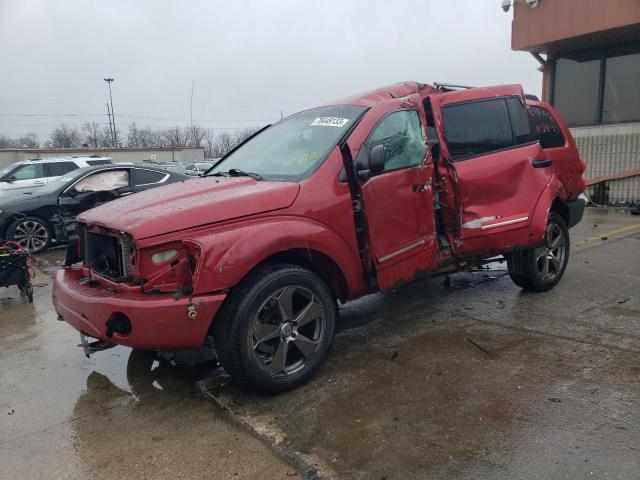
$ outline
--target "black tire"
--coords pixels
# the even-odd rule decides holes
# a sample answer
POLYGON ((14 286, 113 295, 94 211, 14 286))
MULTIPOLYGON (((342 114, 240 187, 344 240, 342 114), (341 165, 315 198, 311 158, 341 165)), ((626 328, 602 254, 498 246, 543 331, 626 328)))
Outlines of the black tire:
POLYGON ((27 284, 25 289, 27 298, 28 298, 29 303, 33 303, 33 287, 31 283, 27 283, 27 284))
POLYGON ((311 377, 325 361, 333 340, 337 315, 337 302, 326 284, 317 274, 298 266, 282 264, 272 264, 257 268, 231 292, 214 323, 213 331, 216 353, 221 364, 233 379, 247 388, 269 393, 281 393, 295 388, 311 377))
POLYGON ((515 284, 526 290, 538 292, 543 292, 552 289, 561 279, 566 269, 570 252, 570 241, 569 232, 564 219, 558 213, 550 212, 543 244, 538 246, 512 252, 507 257, 509 275, 515 284))
POLYGON ((50 227, 46 221, 34 216, 30 216, 16 220, 8 227, 6 235, 7 239, 16 242, 28 251, 33 254, 39 253, 45 250, 50 246, 52 238, 52 232, 50 227), (32 235, 28 235, 31 231, 32 235))

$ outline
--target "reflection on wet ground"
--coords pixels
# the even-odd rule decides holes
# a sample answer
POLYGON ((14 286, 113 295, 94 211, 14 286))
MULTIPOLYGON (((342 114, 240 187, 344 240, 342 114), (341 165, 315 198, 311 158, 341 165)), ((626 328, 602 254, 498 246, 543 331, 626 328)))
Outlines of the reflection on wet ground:
POLYGON ((56 320, 49 303, 50 279, 44 275, 37 279, 35 304, 23 303, 12 289, 0 292, 0 386, 0 478, 174 477, 183 478, 288 478, 297 472, 281 459, 300 457, 301 463, 334 478, 494 478, 638 478, 640 474, 640 313, 640 228, 621 235, 602 235, 638 222, 635 217, 591 211, 585 222, 572 232, 573 252, 567 276, 554 291, 543 294, 525 294, 512 285, 500 264, 487 271, 452 275, 415 283, 385 294, 373 295, 343 306, 334 349, 317 377, 294 392, 278 396, 255 395, 238 390, 219 367, 211 350, 156 354, 117 347, 87 359, 80 354, 76 332, 56 320), (209 393, 212 404, 201 395, 202 389, 209 393))
POLYGON ((212 405, 204 401, 195 386, 196 381, 216 371, 217 363, 209 351, 168 353, 157 356, 147 352, 118 347, 87 359, 76 346, 80 342, 77 333, 56 319, 50 305, 50 279, 43 275, 36 280, 44 286, 36 290, 34 304, 24 303, 13 288, 2 292, 7 301, 2 307, 0 318, 0 469, 0 478, 250 478, 285 478, 293 469, 257 440, 231 423, 212 405))

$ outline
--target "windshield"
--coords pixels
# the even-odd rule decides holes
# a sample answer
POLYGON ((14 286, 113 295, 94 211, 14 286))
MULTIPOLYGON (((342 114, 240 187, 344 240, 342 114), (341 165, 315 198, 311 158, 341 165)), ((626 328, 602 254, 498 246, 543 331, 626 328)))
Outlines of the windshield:
POLYGON ((365 111, 366 107, 347 105, 340 105, 317 108, 294 114, 271 126, 231 153, 211 170, 208 175, 236 170, 256 174, 267 180, 300 181, 308 177, 315 171, 352 125, 365 111))
POLYGON ((11 164, 0 171, 0 179, 4 179, 10 172, 14 170, 18 167, 22 165, 20 164, 11 164))
POLYGON ((33 195, 40 195, 53 193, 63 188, 70 182, 79 177, 86 172, 93 170, 93 167, 85 167, 83 168, 75 169, 75 170, 53 180, 51 180, 44 186, 37 189, 32 192, 33 195))

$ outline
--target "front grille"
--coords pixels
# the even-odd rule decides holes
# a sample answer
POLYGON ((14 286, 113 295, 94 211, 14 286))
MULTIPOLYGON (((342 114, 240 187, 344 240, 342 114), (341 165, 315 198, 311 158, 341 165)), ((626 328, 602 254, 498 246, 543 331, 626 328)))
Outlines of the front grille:
POLYGON ((120 282, 126 280, 130 273, 130 252, 129 241, 124 238, 111 235, 99 234, 87 232, 83 225, 80 235, 84 264, 98 274, 116 282, 120 282))

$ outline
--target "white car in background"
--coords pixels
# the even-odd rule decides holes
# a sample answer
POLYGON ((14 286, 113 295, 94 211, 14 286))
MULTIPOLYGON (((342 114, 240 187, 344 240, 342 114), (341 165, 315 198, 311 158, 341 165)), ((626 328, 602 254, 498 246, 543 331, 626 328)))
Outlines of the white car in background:
POLYGON ((199 162, 190 164, 185 167, 185 174, 193 176, 200 176, 210 169, 214 164, 213 162, 199 162))
POLYGON ((0 198, 4 198, 18 194, 30 192, 47 184, 48 182, 79 168, 107 164, 111 164, 113 160, 109 157, 87 156, 64 156, 57 157, 38 158, 15 163, 8 166, 0 172, 0 198))

